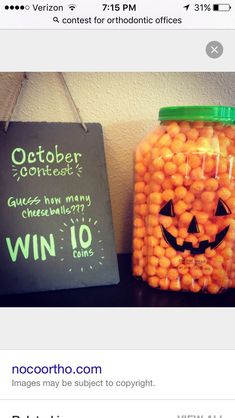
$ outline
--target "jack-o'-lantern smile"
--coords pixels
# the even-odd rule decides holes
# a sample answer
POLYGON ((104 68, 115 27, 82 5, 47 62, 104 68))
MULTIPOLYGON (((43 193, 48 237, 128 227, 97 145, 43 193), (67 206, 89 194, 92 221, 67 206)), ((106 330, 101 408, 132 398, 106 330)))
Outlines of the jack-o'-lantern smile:
MULTIPOLYGON (((200 241, 197 247, 193 246, 193 243, 185 240, 182 245, 178 244, 176 238, 161 224, 162 233, 165 240, 172 248, 179 252, 183 252, 188 249, 192 255, 204 254, 207 248, 215 249, 221 244, 225 237, 229 229, 229 225, 224 228, 216 234, 215 239, 211 242, 208 240, 204 240, 200 241)), ((215 216, 226 216, 232 213, 226 203, 220 198, 215 212, 215 216)), ((173 203, 171 199, 163 206, 159 213, 161 215, 175 217, 173 203)), ((191 234, 198 233, 199 229, 196 217, 194 215, 188 227, 188 232, 191 234)))

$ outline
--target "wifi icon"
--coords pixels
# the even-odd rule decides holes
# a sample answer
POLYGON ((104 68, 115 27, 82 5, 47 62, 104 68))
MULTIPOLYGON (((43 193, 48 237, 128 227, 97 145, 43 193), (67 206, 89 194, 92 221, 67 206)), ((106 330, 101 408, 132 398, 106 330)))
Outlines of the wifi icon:
POLYGON ((71 4, 69 5, 68 6, 71 11, 74 11, 77 6, 75 4, 71 4))

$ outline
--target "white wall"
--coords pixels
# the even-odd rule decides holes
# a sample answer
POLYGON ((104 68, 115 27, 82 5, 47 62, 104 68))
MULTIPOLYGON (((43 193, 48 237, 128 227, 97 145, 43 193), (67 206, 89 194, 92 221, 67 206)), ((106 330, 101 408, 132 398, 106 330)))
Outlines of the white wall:
MULTIPOLYGON (((117 248, 117 252, 129 252, 131 248, 132 187, 133 183, 132 173, 133 169, 132 160, 135 146, 148 130, 156 124, 159 107, 173 105, 208 105, 212 104, 223 105, 235 105, 235 73, 108 73, 67 73, 65 75, 71 91, 85 121, 90 122, 99 122, 104 126, 106 152, 117 248)), ((75 121, 76 119, 72 109, 65 96, 58 75, 54 73, 29 73, 29 78, 24 87, 14 114, 14 120, 27 121, 75 121)), ((6 112, 6 104, 14 87, 16 74, 0 73, 0 119, 4 119, 6 112)), ((149 59, 160 59, 153 56, 149 59)))

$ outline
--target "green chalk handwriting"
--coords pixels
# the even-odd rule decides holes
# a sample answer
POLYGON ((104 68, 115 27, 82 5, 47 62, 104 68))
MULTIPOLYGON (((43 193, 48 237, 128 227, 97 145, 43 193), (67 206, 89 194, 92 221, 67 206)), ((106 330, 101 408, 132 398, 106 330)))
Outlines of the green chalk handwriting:
POLYGON ((25 259, 29 259, 30 253, 30 249, 32 250, 34 261, 41 259, 42 261, 46 261, 48 255, 52 257, 56 256, 55 242, 53 234, 49 234, 49 241, 43 236, 39 236, 35 234, 32 237, 31 234, 26 234, 24 238, 20 237, 19 236, 16 240, 14 245, 10 237, 6 237, 6 242, 10 257, 12 262, 16 262, 19 256, 20 252, 25 259))
POLYGON ((91 230, 88 225, 83 224, 79 226, 72 226, 71 229, 71 241, 72 249, 74 250, 78 248, 78 245, 80 245, 82 249, 86 249, 91 246, 92 240, 92 235, 91 230), (77 238, 77 232, 78 234, 78 241, 77 238))
POLYGON ((92 203, 91 196, 88 194, 83 195, 75 194, 74 195, 56 196, 49 196, 45 195, 42 197, 37 196, 25 197, 16 197, 12 196, 7 199, 7 206, 12 209, 17 208, 23 208, 21 215, 23 219, 27 219, 45 217, 55 216, 74 215, 79 214, 85 212, 86 208, 90 207, 92 203))
POLYGON ((13 177, 18 181, 27 177, 42 177, 49 176, 60 177, 76 175, 80 177, 83 171, 83 167, 80 165, 80 161, 82 154, 78 152, 69 153, 64 153, 60 151, 58 145, 56 145, 50 150, 45 150, 42 146, 38 146, 38 148, 35 152, 29 151, 19 147, 13 150, 11 156, 13 177), (60 167, 55 167, 56 165, 60 167))

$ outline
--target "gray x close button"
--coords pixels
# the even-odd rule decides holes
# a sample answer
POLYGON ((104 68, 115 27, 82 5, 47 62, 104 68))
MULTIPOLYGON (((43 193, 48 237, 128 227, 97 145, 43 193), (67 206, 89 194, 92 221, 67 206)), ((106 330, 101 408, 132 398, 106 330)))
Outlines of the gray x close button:
POLYGON ((209 57, 214 59, 218 58, 222 56, 223 52, 224 49, 222 44, 220 42, 216 41, 212 41, 208 43, 206 47, 206 52, 209 57))

